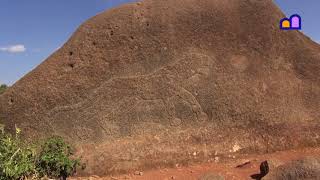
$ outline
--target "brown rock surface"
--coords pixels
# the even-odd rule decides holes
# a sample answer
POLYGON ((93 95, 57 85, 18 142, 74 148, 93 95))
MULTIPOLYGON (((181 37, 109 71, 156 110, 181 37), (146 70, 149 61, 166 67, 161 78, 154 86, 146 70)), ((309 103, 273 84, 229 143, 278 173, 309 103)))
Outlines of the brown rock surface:
POLYGON ((88 163, 87 174, 98 173, 122 172, 142 168, 147 168, 212 160, 216 157, 226 157, 236 153, 267 152, 278 150, 309 146, 318 146, 320 142, 320 111, 320 46, 298 31, 279 31, 278 22, 284 16, 271 0, 146 0, 141 2, 125 5, 102 13, 92 18, 82 25, 62 48, 0 96, 0 118, 8 129, 13 129, 16 123, 29 138, 40 138, 55 134, 63 136, 78 146, 78 152, 88 163))
POLYGON ((267 180, 319 180, 320 178, 320 157, 309 157, 302 159, 293 161, 286 164, 280 166, 274 170, 269 173, 265 178, 262 179, 267 180))

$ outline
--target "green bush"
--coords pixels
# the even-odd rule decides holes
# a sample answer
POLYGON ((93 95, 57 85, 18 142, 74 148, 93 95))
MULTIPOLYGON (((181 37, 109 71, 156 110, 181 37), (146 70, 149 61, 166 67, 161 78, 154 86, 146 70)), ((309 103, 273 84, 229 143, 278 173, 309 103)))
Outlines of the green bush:
POLYGON ((42 177, 59 178, 65 179, 69 176, 73 175, 76 171, 77 167, 80 165, 80 161, 77 159, 72 159, 71 156, 73 155, 71 147, 66 143, 65 143, 61 137, 53 137, 46 140, 42 143, 34 145, 27 144, 20 140, 19 136, 20 132, 20 129, 16 128, 16 134, 17 135, 13 136, 4 132, 4 126, 0 125, 0 180, 19 180, 29 178, 40 178, 42 177))
POLYGON ((41 176, 45 175, 52 178, 65 178, 69 176, 74 174, 76 171, 77 166, 81 165, 80 164, 79 160, 70 158, 73 154, 71 147, 67 144, 65 143, 61 137, 52 137, 47 140, 42 147, 41 150, 37 164, 37 169, 41 176))
POLYGON ((35 151, 31 148, 26 146, 20 141, 19 136, 20 131, 18 128, 17 130, 15 138, 8 134, 5 134, 2 130, 0 137, 0 180, 9 180, 7 179, 13 180, 20 179, 31 176, 33 174, 35 174, 35 151))
POLYGON ((0 94, 1 94, 9 87, 7 85, 3 84, 1 85, 0 86, 0 94))

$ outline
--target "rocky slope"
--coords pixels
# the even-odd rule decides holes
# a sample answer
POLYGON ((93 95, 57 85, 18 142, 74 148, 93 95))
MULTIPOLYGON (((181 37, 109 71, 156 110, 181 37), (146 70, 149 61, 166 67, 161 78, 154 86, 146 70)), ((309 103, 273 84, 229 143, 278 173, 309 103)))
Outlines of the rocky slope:
POLYGON ((21 128, 27 137, 36 139, 52 135, 61 135, 77 145, 79 152, 89 164, 86 173, 100 173, 121 172, 137 168, 167 166, 177 163, 197 162, 238 153, 252 153, 319 145, 320 119, 320 46, 298 31, 281 31, 278 26, 279 20, 285 16, 270 0, 147 0, 140 2, 126 5, 106 11, 92 18, 79 27, 66 44, 35 69, 0 96, 0 120, 12 131, 15 124, 21 128))

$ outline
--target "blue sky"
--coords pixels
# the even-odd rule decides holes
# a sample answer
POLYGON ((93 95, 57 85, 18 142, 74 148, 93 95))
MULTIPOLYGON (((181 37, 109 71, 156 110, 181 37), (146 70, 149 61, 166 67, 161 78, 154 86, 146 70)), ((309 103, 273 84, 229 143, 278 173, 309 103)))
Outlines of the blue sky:
MULTIPOLYGON (((81 24, 89 18, 105 10, 123 3, 135 1, 133 0, 44 0, 0 0, 0 19, 1 23, 0 30, 0 84, 5 83, 11 85, 34 68, 44 60, 59 47, 63 45, 77 28, 81 24)), ((303 32, 316 41, 320 42, 320 21, 316 18, 320 18, 320 0, 275 0, 287 16, 296 13, 302 16, 303 22, 303 32)))

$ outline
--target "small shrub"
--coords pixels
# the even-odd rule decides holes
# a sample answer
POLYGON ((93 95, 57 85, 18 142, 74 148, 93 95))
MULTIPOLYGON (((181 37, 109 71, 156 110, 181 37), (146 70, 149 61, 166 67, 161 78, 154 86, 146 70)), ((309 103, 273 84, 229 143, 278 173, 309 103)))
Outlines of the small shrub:
POLYGON ((65 179, 69 176, 74 174, 76 172, 76 168, 80 165, 79 160, 70 158, 73 154, 71 147, 67 144, 65 143, 61 137, 52 137, 47 140, 43 145, 40 152, 37 162, 37 171, 39 172, 40 176, 45 176, 45 175, 51 178, 61 178, 65 179))

